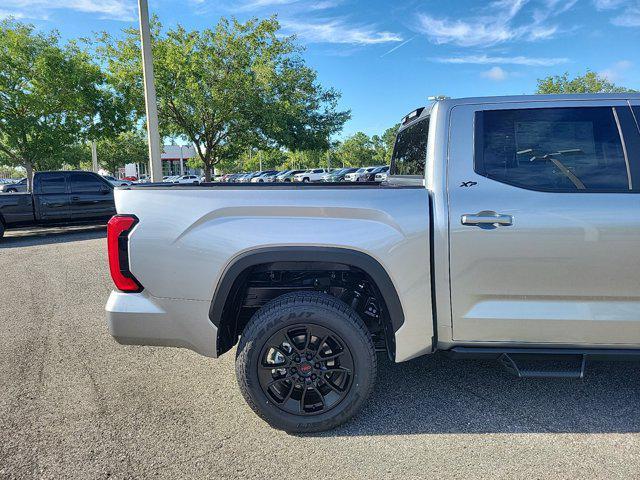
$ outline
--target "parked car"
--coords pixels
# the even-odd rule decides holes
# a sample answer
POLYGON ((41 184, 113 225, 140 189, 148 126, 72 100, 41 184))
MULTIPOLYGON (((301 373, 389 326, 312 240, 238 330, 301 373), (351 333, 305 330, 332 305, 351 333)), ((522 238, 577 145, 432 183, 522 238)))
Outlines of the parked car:
POLYGON ((149 183, 151 180, 149 176, 145 174, 139 176, 137 182, 135 183, 149 183))
POLYGON ((74 224, 101 221, 105 221, 115 214, 115 209, 113 195, 114 186, 96 173, 83 171, 53 171, 34 173, 33 182, 33 192, 14 193, 10 195, 0 195, 0 238, 6 229, 33 225, 56 224, 74 224))
POLYGON ((299 182, 318 182, 322 180, 322 176, 328 171, 322 168, 318 168, 316 169, 310 169, 305 171, 301 173, 295 174, 292 181, 299 182))
POLYGON ((241 183, 250 182, 251 178, 257 173, 255 172, 250 172, 242 174, 238 177, 237 177, 236 181, 237 183, 241 183))
POLYGON ((380 166, 375 168, 369 172, 366 172, 359 177, 357 181, 364 182, 370 182, 375 181, 375 178, 377 174, 385 173, 388 172, 389 168, 388 166, 380 166))
POLYGON ((386 171, 380 172, 375 174, 375 176, 374 181, 379 182, 385 181, 387 179, 388 175, 388 170, 386 171))
POLYGON ((28 179, 24 178, 14 183, 7 183, 0 185, 0 193, 10 193, 27 192, 27 180, 28 179))
POLYGON ((582 378, 589 359, 628 359, 640 356, 640 216, 637 211, 640 188, 640 93, 441 99, 404 117, 397 135, 387 183, 295 189, 227 189, 214 186, 188 192, 172 189, 134 187, 115 191, 120 215, 110 222, 108 235, 110 271, 116 287, 106 305, 109 332, 121 343, 187 347, 206 356, 218 357, 236 346, 236 372, 241 392, 251 407, 272 426, 297 433, 331 429, 353 416, 371 393, 376 375, 376 348, 398 363, 441 350, 456 357, 496 359, 518 377, 582 378), (166 205, 180 205, 180 209, 167 210, 166 205))
POLYGON ((138 177, 134 176, 126 176, 122 178, 124 179, 122 180, 128 180, 133 182, 137 182, 138 181, 138 177))
POLYGON ((283 173, 287 171, 274 171, 274 173, 264 175, 263 181, 266 182, 275 182, 278 175, 283 173))
POLYGON ((322 178, 322 182, 340 182, 344 181, 346 174, 355 172, 358 168, 349 167, 341 168, 325 174, 322 178))
POLYGON ((103 175, 102 177, 110 183, 115 186, 128 186, 133 184, 133 182, 128 180, 124 180, 124 179, 121 180, 109 175, 103 175))
POLYGON ((265 170, 267 171, 262 171, 257 174, 251 178, 251 182, 256 183, 262 183, 266 181, 266 177, 269 176, 273 177, 274 175, 278 173, 278 171, 276 170, 265 170))
POLYGON ((361 168, 360 168, 354 172, 345 175, 345 181, 357 182, 361 176, 374 170, 377 167, 363 167, 361 168))
POLYGON ((200 182, 200 177, 196 175, 183 175, 172 181, 175 184, 199 184, 200 182))
POLYGON ((295 175, 301 173, 302 173, 306 170, 289 170, 282 173, 276 177, 276 182, 292 182, 295 175))

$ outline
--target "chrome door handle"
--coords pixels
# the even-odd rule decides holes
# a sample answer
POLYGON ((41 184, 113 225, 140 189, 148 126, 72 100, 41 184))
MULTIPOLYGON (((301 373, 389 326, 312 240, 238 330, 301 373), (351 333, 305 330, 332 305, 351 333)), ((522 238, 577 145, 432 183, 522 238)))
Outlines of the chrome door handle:
POLYGON ((502 226, 509 226, 513 224, 513 217, 510 215, 499 214, 493 211, 482 211, 476 214, 465 214, 461 216, 461 222, 463 225, 484 226, 488 227, 501 225, 502 226))

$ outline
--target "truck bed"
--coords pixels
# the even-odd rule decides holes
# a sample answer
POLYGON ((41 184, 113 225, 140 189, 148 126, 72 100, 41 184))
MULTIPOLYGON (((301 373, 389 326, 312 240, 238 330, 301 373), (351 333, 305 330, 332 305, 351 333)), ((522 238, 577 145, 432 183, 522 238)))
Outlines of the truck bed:
POLYGON ((350 184, 205 184, 201 185, 149 184, 116 188, 115 193, 116 209, 119 214, 136 215, 138 222, 129 236, 130 270, 144 287, 143 294, 157 304, 163 303, 154 299, 179 299, 190 302, 206 316, 223 272, 238 258, 248 252, 290 247, 335 248, 365 253, 377 261, 387 272, 402 302, 404 321, 395 338, 403 338, 402 347, 396 353, 397 359, 405 359, 425 353, 425 339, 432 336, 430 288, 430 239, 429 194, 423 186, 383 185, 365 182, 350 184))

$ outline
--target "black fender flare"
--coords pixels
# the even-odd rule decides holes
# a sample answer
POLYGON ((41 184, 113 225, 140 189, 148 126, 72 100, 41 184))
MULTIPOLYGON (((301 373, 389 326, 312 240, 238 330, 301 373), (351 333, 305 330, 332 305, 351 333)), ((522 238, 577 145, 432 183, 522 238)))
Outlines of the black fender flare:
POLYGON ((401 303, 396 288, 386 270, 378 261, 368 254, 348 248, 336 247, 290 246, 280 246, 254 249, 239 255, 227 267, 221 276, 217 286, 210 306, 209 317, 212 322, 219 330, 225 314, 225 307, 230 295, 234 295, 243 281, 243 273, 252 267, 263 264, 278 262, 302 262, 312 264, 342 264, 358 268, 367 274, 376 285, 384 301, 394 334, 404 324, 404 315, 401 303))

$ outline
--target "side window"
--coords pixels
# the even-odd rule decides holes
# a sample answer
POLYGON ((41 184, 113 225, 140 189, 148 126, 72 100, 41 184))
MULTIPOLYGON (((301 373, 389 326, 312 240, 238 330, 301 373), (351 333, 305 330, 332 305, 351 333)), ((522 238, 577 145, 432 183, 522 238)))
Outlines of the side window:
POLYGON ((39 175, 40 193, 45 194, 62 193, 66 193, 66 182, 65 175, 61 173, 44 173, 39 175))
POLYGON ((90 173, 85 173, 79 172, 70 174, 70 181, 71 193, 80 193, 84 192, 95 193, 100 191, 106 184, 95 176, 90 173))
POLYGON ((621 135, 620 118, 616 107, 581 107, 575 108, 555 108, 487 111, 477 112, 475 130, 475 172, 494 180, 527 189, 560 192, 583 191, 627 192, 632 189, 631 170, 621 135))
POLYGON ((391 171, 393 175, 415 175, 424 176, 425 170, 429 124, 429 118, 417 122, 398 133, 391 162, 391 171))

